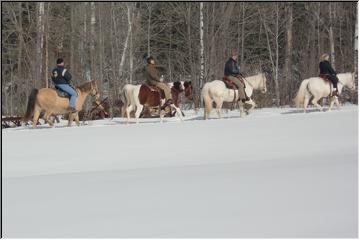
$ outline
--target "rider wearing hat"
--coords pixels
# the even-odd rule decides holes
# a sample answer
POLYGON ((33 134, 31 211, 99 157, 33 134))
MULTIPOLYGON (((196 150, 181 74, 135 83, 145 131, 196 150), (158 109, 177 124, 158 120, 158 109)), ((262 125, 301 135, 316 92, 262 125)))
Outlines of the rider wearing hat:
POLYGON ((145 71, 145 75, 146 83, 150 85, 155 86, 163 90, 165 95, 166 100, 165 107, 166 105, 170 105, 174 102, 172 102, 171 90, 169 86, 165 83, 161 81, 158 75, 158 71, 157 71, 154 58, 151 56, 150 55, 147 59, 147 65, 145 71))
POLYGON ((75 107, 76 100, 77 94, 73 87, 71 86, 70 85, 70 81, 72 77, 68 70, 64 68, 64 61, 62 58, 58 58, 57 61, 57 67, 52 70, 52 74, 51 76, 52 80, 55 85, 55 87, 69 94, 70 95, 69 106, 67 110, 71 112, 75 112, 77 111, 75 107))

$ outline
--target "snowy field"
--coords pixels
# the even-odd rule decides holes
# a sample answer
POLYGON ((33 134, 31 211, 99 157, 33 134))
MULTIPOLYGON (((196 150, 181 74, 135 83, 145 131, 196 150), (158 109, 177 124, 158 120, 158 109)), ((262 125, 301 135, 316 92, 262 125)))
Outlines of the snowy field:
POLYGON ((54 128, 42 127, 34 130, 27 127, 2 130, 3 216, 3 237, 88 237, 139 237, 171 238, 186 237, 226 238, 230 237, 265 238, 270 237, 283 238, 339 238, 358 237, 358 106, 349 105, 330 112, 312 112, 304 114, 290 108, 274 109, 258 109, 252 114, 240 120, 238 111, 224 113, 225 119, 218 119, 202 120, 202 112, 196 113, 188 111, 184 122, 180 123, 177 119, 166 119, 162 125, 158 119, 143 119, 140 124, 125 124, 123 119, 102 120, 90 122, 85 126, 68 128, 60 125, 54 128))

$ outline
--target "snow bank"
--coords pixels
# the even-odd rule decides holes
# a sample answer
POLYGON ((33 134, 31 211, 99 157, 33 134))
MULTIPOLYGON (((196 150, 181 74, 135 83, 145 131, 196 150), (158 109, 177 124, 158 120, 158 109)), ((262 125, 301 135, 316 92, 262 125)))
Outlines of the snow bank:
POLYGON ((187 112, 186 120, 181 123, 176 119, 168 119, 161 125, 157 119, 143 119, 140 124, 125 124, 123 119, 93 121, 86 126, 68 128, 63 127, 32 129, 25 127, 2 130, 4 191, 3 202, 3 235, 7 237, 235 237, 356 237, 358 224, 357 207, 358 106, 344 106, 340 111, 301 113, 289 108, 256 110, 253 114, 242 119, 238 118, 239 111, 228 112, 225 119, 202 120, 202 113, 187 112))

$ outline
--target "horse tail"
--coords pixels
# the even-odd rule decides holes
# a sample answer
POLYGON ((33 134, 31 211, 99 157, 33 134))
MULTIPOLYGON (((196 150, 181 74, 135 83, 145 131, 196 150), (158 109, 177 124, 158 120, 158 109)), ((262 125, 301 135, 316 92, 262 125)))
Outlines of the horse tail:
POLYGON ((126 96, 126 89, 124 88, 120 90, 120 92, 119 96, 122 103, 121 110, 121 116, 124 117, 125 117, 125 111, 128 105, 128 102, 126 96))
POLYGON ((212 101, 209 90, 208 84, 205 84, 201 92, 201 96, 204 104, 204 119, 207 119, 212 109, 212 101))
POLYGON ((24 117, 24 121, 27 121, 32 117, 35 106, 37 94, 38 94, 38 89, 33 88, 28 98, 28 100, 27 109, 24 117))
POLYGON ((309 79, 304 79, 306 80, 303 80, 301 84, 297 93, 296 97, 293 99, 296 107, 300 107, 301 104, 304 103, 305 94, 307 86, 309 82, 309 79))

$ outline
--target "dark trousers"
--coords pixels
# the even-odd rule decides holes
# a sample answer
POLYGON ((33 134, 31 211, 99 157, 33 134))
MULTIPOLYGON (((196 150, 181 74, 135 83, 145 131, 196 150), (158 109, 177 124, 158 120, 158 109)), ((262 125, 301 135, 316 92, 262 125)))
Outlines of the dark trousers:
POLYGON ((332 82, 333 86, 333 87, 337 89, 337 84, 339 80, 336 75, 327 75, 328 79, 332 82))

